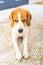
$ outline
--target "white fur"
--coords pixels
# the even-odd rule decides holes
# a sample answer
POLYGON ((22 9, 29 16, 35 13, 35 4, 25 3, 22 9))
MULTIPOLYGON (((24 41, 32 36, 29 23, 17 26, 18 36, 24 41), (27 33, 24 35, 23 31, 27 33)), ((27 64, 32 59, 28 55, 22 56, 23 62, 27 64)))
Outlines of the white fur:
POLYGON ((12 39, 15 50, 16 54, 16 58, 19 60, 21 60, 22 56, 22 55, 19 49, 17 39, 20 35, 20 37, 23 36, 23 41, 24 49, 23 56, 26 58, 28 58, 28 27, 26 25, 25 27, 21 20, 21 13, 19 11, 18 15, 18 19, 19 21, 17 25, 15 26, 13 26, 12 31, 12 39), (18 31, 21 27, 23 29, 23 33, 19 33, 18 31))

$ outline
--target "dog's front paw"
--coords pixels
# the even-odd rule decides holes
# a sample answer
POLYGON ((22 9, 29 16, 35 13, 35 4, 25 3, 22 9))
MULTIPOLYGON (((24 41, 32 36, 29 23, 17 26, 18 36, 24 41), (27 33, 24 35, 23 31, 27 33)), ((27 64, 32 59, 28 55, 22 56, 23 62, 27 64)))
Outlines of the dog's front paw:
POLYGON ((16 55, 16 59, 20 61, 21 61, 22 57, 22 54, 21 53, 17 53, 16 55))
POLYGON ((26 52, 23 52, 23 55, 25 59, 28 59, 29 55, 28 51, 24 51, 26 52))

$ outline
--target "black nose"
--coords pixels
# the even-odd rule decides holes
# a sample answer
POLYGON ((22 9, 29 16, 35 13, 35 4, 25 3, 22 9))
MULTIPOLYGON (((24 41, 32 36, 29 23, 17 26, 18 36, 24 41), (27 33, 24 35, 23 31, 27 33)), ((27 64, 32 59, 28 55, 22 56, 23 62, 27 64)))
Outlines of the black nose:
POLYGON ((21 33, 23 32, 23 29, 19 29, 18 32, 21 33))

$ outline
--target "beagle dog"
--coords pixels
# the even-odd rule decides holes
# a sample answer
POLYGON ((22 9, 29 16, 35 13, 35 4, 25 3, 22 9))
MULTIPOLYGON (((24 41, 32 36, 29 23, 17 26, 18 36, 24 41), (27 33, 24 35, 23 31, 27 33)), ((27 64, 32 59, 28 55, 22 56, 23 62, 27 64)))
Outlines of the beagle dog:
POLYGON ((30 20, 31 22, 31 17, 32 17, 29 11, 26 10, 22 8, 16 8, 16 9, 12 11, 9 17, 10 27, 11 25, 12 31, 12 40, 16 54, 16 58, 19 60, 23 59, 21 58, 23 57, 27 59, 29 55, 28 50, 28 26, 30 26, 31 25, 30 20), (23 37, 23 45, 24 49, 23 50, 23 54, 21 54, 21 52, 18 46, 18 41, 16 40, 20 37, 23 37))

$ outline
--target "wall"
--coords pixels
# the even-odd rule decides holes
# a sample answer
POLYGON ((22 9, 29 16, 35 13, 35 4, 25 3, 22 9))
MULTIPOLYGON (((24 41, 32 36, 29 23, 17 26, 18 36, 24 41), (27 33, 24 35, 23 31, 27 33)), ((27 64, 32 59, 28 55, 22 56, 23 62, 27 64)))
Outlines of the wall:
POLYGON ((30 5, 32 3, 39 2, 43 2, 43 0, 29 0, 30 5))

